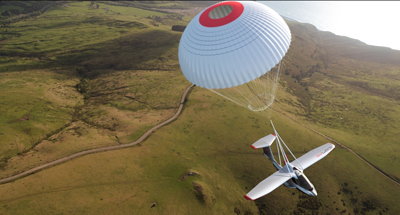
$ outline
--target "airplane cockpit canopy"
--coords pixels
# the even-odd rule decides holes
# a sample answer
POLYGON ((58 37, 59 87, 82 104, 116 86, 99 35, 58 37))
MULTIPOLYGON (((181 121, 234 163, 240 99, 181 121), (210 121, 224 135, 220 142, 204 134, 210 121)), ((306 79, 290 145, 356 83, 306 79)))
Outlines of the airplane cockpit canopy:
POLYGON ((299 186, 300 186, 307 190, 312 191, 313 189, 313 187, 311 183, 307 178, 308 177, 304 177, 306 176, 302 174, 298 176, 298 178, 299 186))

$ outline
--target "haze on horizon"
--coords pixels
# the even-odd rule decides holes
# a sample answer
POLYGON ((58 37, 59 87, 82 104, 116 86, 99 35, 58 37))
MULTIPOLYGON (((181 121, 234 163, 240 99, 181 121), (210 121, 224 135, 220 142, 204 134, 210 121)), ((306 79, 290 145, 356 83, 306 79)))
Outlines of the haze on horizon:
POLYGON ((400 7, 400 1, 311 1, 272 1, 270 2, 262 1, 262 3, 270 7, 281 15, 295 20, 301 22, 309 23, 315 25, 318 29, 331 32, 338 35, 345 36, 362 41, 369 45, 388 47, 393 49, 400 50, 400 29, 397 22, 400 21, 400 14, 398 11, 400 7))

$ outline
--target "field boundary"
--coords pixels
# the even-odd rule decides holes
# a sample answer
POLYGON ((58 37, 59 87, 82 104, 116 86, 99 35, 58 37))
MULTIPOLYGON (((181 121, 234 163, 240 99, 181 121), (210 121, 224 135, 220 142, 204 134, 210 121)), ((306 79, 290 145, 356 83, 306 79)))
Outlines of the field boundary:
POLYGON ((192 84, 185 90, 182 96, 179 107, 175 115, 163 122, 155 126, 150 129, 138 139, 134 142, 126 144, 99 148, 82 151, 48 163, 44 164, 23 172, 16 175, 5 178, 0 180, 0 184, 8 183, 18 179, 29 175, 50 167, 57 165, 78 157, 90 154, 107 151, 125 148, 133 146, 138 144, 145 140, 147 137, 157 129, 171 122, 177 118, 181 114, 187 95, 190 91, 194 85, 192 84))

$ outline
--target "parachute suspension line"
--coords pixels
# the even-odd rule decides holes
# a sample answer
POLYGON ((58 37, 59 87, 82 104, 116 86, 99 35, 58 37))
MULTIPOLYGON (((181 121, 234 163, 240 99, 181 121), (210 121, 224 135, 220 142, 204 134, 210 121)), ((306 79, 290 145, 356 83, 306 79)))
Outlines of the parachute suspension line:
POLYGON ((258 98, 258 100, 259 100, 267 106, 269 105, 258 96, 260 95, 257 95, 257 94, 251 86, 247 83, 246 84, 250 90, 254 95, 254 96, 258 98))
MULTIPOLYGON (((276 138, 276 142, 278 155, 279 159, 279 165, 281 165, 281 160, 280 156, 281 154, 279 149, 280 147, 279 148, 280 143, 279 145, 279 140, 280 139, 276 138)), ((278 135, 276 130, 275 129, 275 128, 272 123, 272 120, 270 120, 274 130, 275 136, 277 136, 278 135)))
POLYGON ((297 158, 287 146, 283 140, 280 136, 275 129, 274 124, 273 126, 272 120, 270 121, 276 134, 277 140, 278 138, 279 145, 281 145, 280 141, 282 141, 282 142, 286 148, 299 164, 302 170, 304 170, 304 169, 301 164, 298 160, 297 158))
MULTIPOLYGON (((268 78, 268 85, 269 89, 265 88, 265 95, 267 95, 267 89, 272 95, 276 95, 276 91, 277 85, 279 81, 279 77, 281 68, 281 65, 283 61, 283 58, 279 63, 277 67, 270 70, 271 74, 267 74, 269 73, 265 74, 270 76, 266 77, 268 78), (275 71, 272 71, 273 70, 275 71)), ((270 107, 268 111, 266 114, 267 118, 271 120, 273 102, 270 105, 271 109, 270 107)), ((272 99, 275 100, 275 97, 272 99)))
MULTIPOLYGON (((269 91, 273 96, 274 94, 271 90, 270 76, 271 76, 273 75, 268 73, 271 73, 273 69, 270 69, 272 70, 268 72, 264 75, 263 79, 264 78, 266 83, 267 83, 264 89, 264 95, 267 96, 269 91)), ((270 118, 271 114, 271 112, 269 108, 266 113, 267 118, 270 118)), ((272 104, 271 102, 270 107, 272 104)), ((271 100, 273 99, 272 97, 271 100)))
MULTIPOLYGON (((259 91, 261 90, 258 88, 262 87, 258 85, 260 84, 258 83, 260 78, 258 78, 256 79, 254 81, 250 82, 252 86, 252 87, 253 88, 249 90, 251 90, 256 98, 259 100, 257 101, 261 101, 261 105, 266 103, 264 102, 266 101, 264 101, 259 97, 263 95, 259 93, 263 91, 259 91), (254 92, 253 91, 252 89, 253 89, 255 89, 254 92)), ((260 104, 260 102, 257 103, 260 104)))
MULTIPOLYGON (((271 95, 271 102, 268 107, 272 107, 273 106, 273 102, 275 99, 276 89, 279 78, 281 67, 281 63, 283 62, 283 58, 277 65, 268 72, 262 76, 261 76, 266 84, 263 90, 264 91, 263 94, 266 95, 271 95)), ((272 108, 269 108, 267 109, 265 115, 270 121, 272 113, 272 108)))
POLYGON ((251 93, 247 90, 246 86, 242 85, 240 85, 236 90, 240 91, 241 92, 240 94, 245 98, 246 102, 244 103, 244 107, 246 107, 246 105, 248 109, 248 104, 250 103, 250 99, 252 98, 252 94, 249 94, 251 93))
POLYGON ((266 95, 265 92, 267 88, 268 85, 263 84, 262 80, 263 78, 261 75, 257 80, 256 78, 257 85, 256 83, 257 91, 258 92, 262 93, 261 94, 262 96, 263 94, 262 95, 263 91, 265 96, 266 95))
POLYGON ((249 91, 245 85, 244 84, 237 87, 237 91, 240 91, 240 94, 247 100, 243 105, 243 106, 248 108, 248 104, 252 101, 249 100, 253 97, 253 93, 249 92, 249 91))
POLYGON ((281 142, 280 141, 278 137, 279 146, 280 146, 283 158, 284 164, 285 166, 288 162, 288 158, 283 147, 281 142))
POLYGON ((262 107, 264 104, 266 107, 268 106, 265 101, 261 98, 262 94, 262 92, 264 91, 260 90, 261 86, 260 87, 261 83, 259 83, 260 79, 260 77, 254 80, 255 81, 250 82, 252 86, 251 87, 248 83, 247 85, 257 101, 257 107, 262 107))
POLYGON ((248 102, 248 100, 245 94, 240 89, 240 87, 232 87, 234 88, 229 88, 232 93, 232 95, 230 95, 231 99, 232 97, 235 98, 236 98, 240 100, 241 106, 245 106, 248 102), (234 95, 235 93, 239 93, 240 96, 241 94, 240 99, 234 96, 236 95, 234 95))
POLYGON ((247 100, 247 104, 249 102, 249 98, 248 100, 247 98, 242 91, 241 92, 239 88, 232 88, 246 99, 244 100, 247 100))
MULTIPOLYGON (((266 73, 267 77, 266 75, 267 83, 268 83, 267 86, 269 86, 265 88, 265 90, 264 94, 267 96, 269 91, 271 95, 275 95, 275 92, 271 89, 273 89, 273 86, 271 86, 272 82, 271 80, 275 73, 275 71, 273 71, 272 73, 273 68, 270 72, 272 72, 271 74, 266 73)), ((266 113, 267 118, 270 119, 271 119, 272 111, 272 110, 273 109, 269 108, 266 113)), ((271 102, 270 107, 272 107, 273 103, 274 98, 275 97, 271 98, 271 102)))
POLYGON ((285 165, 285 163, 284 151, 282 151, 282 148, 278 138, 276 138, 277 142, 277 146, 279 147, 280 155, 282 156, 282 160, 285 165))
MULTIPOLYGON (((270 121, 272 126, 274 130, 275 134, 277 138, 276 139, 278 144, 281 149, 281 151, 283 158, 285 162, 286 167, 288 171, 289 174, 293 174, 292 173, 290 170, 288 165, 286 165, 288 162, 289 164, 289 160, 286 154, 280 141, 281 140, 283 141, 280 137, 279 133, 276 130, 272 121, 271 119, 270 121)), ((289 150, 290 154, 291 152, 287 146, 286 145, 285 143, 286 148, 289 150)))
POLYGON ((222 94, 218 92, 213 90, 214 89, 210 89, 206 88, 209 90, 227 99, 239 105, 240 106, 241 106, 243 105, 238 102, 222 94))
MULTIPOLYGON (((277 151, 279 159, 279 164, 281 167, 281 160, 279 146, 278 147, 279 144, 277 139, 276 141, 277 151)), ((276 136, 276 132, 275 130, 275 134, 276 136)))
POLYGON ((277 138, 279 138, 288 150, 295 159, 302 169, 303 171, 304 169, 300 163, 291 151, 287 146, 280 136, 277 138))
MULTIPOLYGON (((290 174, 291 172, 289 168, 289 165, 286 164, 289 163, 288 157, 287 156, 281 143, 279 139, 280 138, 277 138, 278 142, 279 142, 279 146, 280 146, 284 162, 284 166, 285 165, 288 172, 290 174)), ((276 134, 277 136, 278 137, 279 135, 280 134, 276 134)))
POLYGON ((227 93, 226 97, 231 98, 231 102, 233 99, 233 98, 237 99, 236 103, 240 103, 241 106, 243 106, 243 104, 247 104, 247 99, 245 95, 244 95, 239 91, 235 88, 229 88, 224 90, 226 91, 224 92, 228 92, 227 93), (242 96, 235 96, 236 93, 238 93, 242 96))
POLYGON ((274 84, 272 85, 273 87, 271 88, 274 88, 270 91, 274 94, 275 94, 278 81, 279 81, 279 76, 280 72, 281 64, 283 60, 283 59, 279 62, 277 70, 277 73, 275 77, 274 84))
MULTIPOLYGON (((274 96, 277 87, 273 85, 277 83, 280 67, 280 62, 274 68, 257 78, 249 82, 236 86, 227 88, 209 89, 213 92, 239 105, 249 109, 253 111, 262 111, 269 108, 273 104, 274 96)), ((268 110, 265 114, 270 120, 272 111, 268 110)))

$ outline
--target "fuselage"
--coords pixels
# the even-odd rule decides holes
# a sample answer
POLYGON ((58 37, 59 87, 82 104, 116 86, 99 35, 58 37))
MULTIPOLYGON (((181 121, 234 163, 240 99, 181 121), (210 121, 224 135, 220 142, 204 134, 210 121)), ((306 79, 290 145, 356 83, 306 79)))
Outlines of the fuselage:
POLYGON ((289 162, 284 166, 283 167, 278 164, 275 160, 272 153, 271 152, 270 147, 267 147, 263 148, 264 152, 264 156, 268 158, 272 163, 277 170, 282 169, 286 171, 293 176, 292 177, 292 178, 285 182, 284 185, 285 186, 289 188, 296 188, 302 192, 308 195, 313 196, 317 196, 317 192, 314 186, 308 179, 303 172, 294 166, 289 162))
POLYGON ((291 164, 290 163, 281 168, 288 169, 289 167, 289 172, 292 172, 292 178, 285 182, 284 185, 285 186, 289 188, 295 188, 308 195, 313 196, 317 196, 317 192, 314 185, 312 184, 303 172, 295 167, 291 164))

